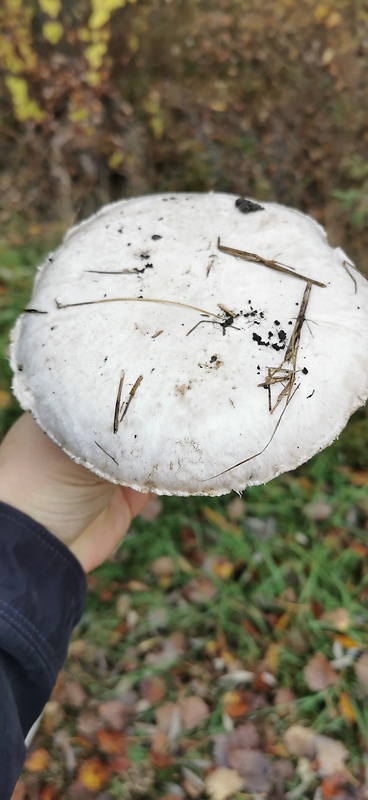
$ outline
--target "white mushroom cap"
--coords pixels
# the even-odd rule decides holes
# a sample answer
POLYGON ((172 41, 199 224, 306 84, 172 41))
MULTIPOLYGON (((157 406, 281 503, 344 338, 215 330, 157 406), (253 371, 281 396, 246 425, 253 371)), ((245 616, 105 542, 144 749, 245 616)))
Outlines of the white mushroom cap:
POLYGON ((368 283, 339 248, 330 248, 323 228, 306 215, 271 202, 254 209, 251 201, 237 202, 234 195, 210 193, 145 196, 109 205, 68 233, 62 245, 40 268, 28 309, 21 315, 14 330, 11 351, 15 393, 22 407, 31 411, 38 423, 73 459, 112 482, 162 494, 218 495, 265 482, 301 464, 336 439, 350 416, 368 397, 368 283), (225 248, 237 249, 260 258, 235 256, 225 248), (288 267, 286 273, 265 265, 264 260, 288 267))

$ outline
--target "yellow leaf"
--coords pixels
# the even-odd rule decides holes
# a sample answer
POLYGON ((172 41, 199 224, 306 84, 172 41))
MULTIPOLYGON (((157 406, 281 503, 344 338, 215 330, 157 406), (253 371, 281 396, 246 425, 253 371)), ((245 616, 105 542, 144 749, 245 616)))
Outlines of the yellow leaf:
POLYGON ((109 20, 113 11, 117 9, 125 6, 125 0, 92 0, 92 13, 89 19, 89 27, 92 29, 97 29, 103 27, 109 20))
POLYGON ((78 29, 77 34, 79 40, 85 42, 86 42, 90 41, 91 35, 91 33, 88 28, 84 27, 82 27, 78 29))
POLYGON ((86 108, 77 108, 75 109, 70 111, 68 115, 69 118, 71 122, 80 122, 88 118, 88 112, 86 108))
POLYGON ((335 51, 330 47, 323 52, 322 57, 322 63, 326 66, 330 64, 333 60, 335 56, 335 51))
POLYGON ((337 27, 341 24, 343 20, 341 15, 338 11, 334 11, 327 17, 326 24, 327 28, 331 29, 337 27))
POLYGON ((20 121, 24 121, 28 119, 33 119, 37 122, 40 122, 44 117, 44 113, 34 100, 29 99, 27 82, 21 78, 13 76, 6 76, 5 82, 11 94, 16 118, 20 121))
POLYGON ((90 70, 86 73, 85 77, 86 81, 89 85, 93 87, 98 86, 98 85, 100 81, 100 75, 98 71, 96 70, 90 70))
POLYGON ((56 45, 62 37, 63 33, 63 29, 62 25, 58 22, 47 22, 43 24, 42 30, 44 38, 52 45, 56 45))
POLYGON ((264 667, 268 671, 273 675, 277 675, 279 660, 282 649, 281 645, 274 642, 268 645, 263 661, 264 667))
POLYGON ((101 760, 96 757, 89 759, 83 763, 78 772, 78 778, 81 784, 86 788, 92 791, 99 791, 107 781, 109 777, 110 770, 101 760))
POLYGON ((42 11, 50 17, 53 18, 57 17, 61 10, 61 4, 60 0, 38 0, 42 11))
POLYGON ((227 103, 225 101, 219 100, 214 100, 208 104, 209 108, 214 111, 217 112, 222 112, 226 111, 227 107, 227 103))
POLYGON ((102 42, 96 42, 98 43, 92 44, 85 49, 85 55, 88 62, 91 67, 96 70, 101 66, 104 57, 107 51, 107 47, 106 43, 102 42))
POLYGON ((28 772, 35 773, 41 772, 45 770, 49 762, 49 755, 47 751, 43 748, 39 748, 31 753, 26 760, 25 764, 25 768, 28 772))
POLYGON ((355 711, 352 705, 349 697, 346 692, 341 692, 339 699, 339 709, 340 713, 343 718, 347 723, 351 723, 355 722, 356 718, 355 711))
POLYGON ((314 17, 317 22, 319 22, 326 18, 329 12, 330 8, 328 4, 326 3, 321 3, 319 4, 318 4, 314 12, 314 17))

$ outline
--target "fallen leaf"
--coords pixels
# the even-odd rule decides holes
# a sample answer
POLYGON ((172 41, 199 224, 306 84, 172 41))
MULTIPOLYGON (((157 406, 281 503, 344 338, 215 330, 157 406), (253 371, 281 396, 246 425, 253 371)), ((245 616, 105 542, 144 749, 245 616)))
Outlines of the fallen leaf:
POLYGON ((162 769, 171 765, 174 759, 170 752, 168 739, 165 733, 161 731, 157 731, 153 738, 150 754, 150 761, 155 768, 162 769))
POLYGON ((124 727, 126 719, 126 711, 120 699, 114 698, 99 705, 98 710, 98 715, 108 723, 110 728, 116 731, 120 730, 124 727))
POLYGON ((211 580, 203 576, 199 576, 191 579, 185 584, 182 590, 182 594, 189 602, 208 605, 209 603, 213 601, 217 594, 217 590, 211 580))
POLYGON ((59 800, 60 796, 55 787, 52 786, 48 784, 48 785, 42 787, 39 797, 39 800, 59 800))
POLYGON ((64 683, 59 692, 58 697, 59 702, 67 706, 75 708, 80 708, 85 704, 87 697, 86 693, 84 689, 81 684, 77 681, 69 681, 64 683))
POLYGON ((140 690, 141 696, 149 702, 149 704, 155 704, 164 698, 167 693, 167 688, 165 680, 161 676, 155 675, 157 676, 147 676, 142 679, 140 683, 140 690))
POLYGON ((5 390, 0 390, 0 409, 3 410, 8 408, 11 404, 12 400, 10 392, 9 392, 5 390))
POLYGON ((214 737, 214 755, 217 766, 229 766, 228 758, 232 750, 251 749, 259 749, 259 735, 255 725, 251 722, 245 722, 237 727, 232 733, 223 733, 219 734, 214 737))
POLYGON ((153 574, 158 577, 164 577, 173 575, 175 571, 175 565, 172 556, 160 556, 154 560, 150 566, 150 569, 153 574))
POLYGON ((235 770, 224 767, 217 767, 205 780, 205 786, 208 794, 211 800, 226 800, 243 787, 243 780, 235 770))
POLYGON ((324 654, 318 652, 308 662, 303 671, 304 677, 309 688, 313 691, 322 691, 338 681, 338 675, 332 668, 329 662, 324 654))
POLYGON ((44 708, 42 718, 43 728, 48 735, 52 735, 56 729, 59 725, 63 718, 63 710, 59 702, 55 700, 51 699, 46 704, 44 708))
POLYGON ((345 633, 348 629, 350 625, 350 619, 349 615, 347 611, 344 607, 339 607, 322 615, 322 619, 328 623, 334 628, 341 633, 345 633))
POLYGON ((316 735, 310 728, 307 728, 299 724, 294 724, 288 728, 284 735, 284 740, 289 751, 293 755, 300 757, 305 756, 310 759, 314 758, 316 751, 315 741, 316 735))
POLYGON ((368 651, 365 651, 356 662, 354 665, 354 670, 359 682, 363 688, 366 694, 368 693, 368 651))
POLYGON ((227 581, 233 574, 235 565, 226 558, 221 556, 214 555, 212 556, 208 556, 204 561, 203 567, 204 571, 210 574, 214 575, 218 578, 223 581, 227 581))
POLYGON ((99 719, 93 711, 87 709, 81 712, 78 717, 76 723, 77 730, 80 735, 89 739, 93 739, 97 731, 101 726, 101 719, 99 719))
POLYGON ((202 721, 208 717, 210 710, 208 706, 202 698, 197 696, 187 696, 189 697, 184 697, 179 700, 179 705, 183 727, 187 730, 198 727, 202 721))
POLYGON ((322 521, 326 519, 331 515, 332 511, 332 506, 328 503, 321 501, 317 501, 306 504, 303 508, 303 513, 310 519, 314 521, 322 521))
POLYGON ((244 694, 241 690, 227 691, 223 696, 223 705, 224 711, 231 719, 235 719, 241 717, 250 710, 248 701, 245 698, 244 694))
POLYGON ((236 497, 230 501, 227 507, 227 513, 229 517, 232 522, 237 522, 244 516, 246 509, 246 504, 244 500, 240 497, 236 497))
POLYGON ((177 704, 171 701, 169 701, 159 706, 155 711, 155 720, 158 727, 161 731, 167 734, 170 730, 173 724, 173 720, 174 716, 181 718, 180 711, 177 704))
POLYGON ((349 754, 345 746, 342 742, 323 735, 315 735, 316 756, 319 763, 318 772, 321 777, 333 777, 339 774, 346 779, 347 775, 346 768, 344 763, 349 754))
POLYGON ((239 775, 243 778, 244 789, 249 792, 256 793, 268 793, 271 786, 271 778, 273 769, 271 760, 268 759, 266 755, 259 750, 243 749, 230 749, 228 756, 228 762, 230 767, 237 771, 239 775))
POLYGON ((339 710, 341 715, 347 724, 351 724, 356 721, 356 716, 355 711, 351 703, 349 696, 346 692, 341 692, 339 699, 339 710))
POLYGON ((127 738, 121 731, 111 731, 104 729, 97 730, 96 738, 99 749, 103 752, 110 755, 119 755, 126 751, 127 743, 127 738))
POLYGON ((45 770, 49 763, 49 753, 43 748, 39 748, 33 751, 27 758, 24 765, 27 771, 32 773, 36 773, 41 772, 45 770))
POLYGON ((274 706, 278 716, 282 718, 290 715, 295 713, 297 707, 296 704, 296 696, 293 692, 289 687, 280 687, 276 689, 274 697, 274 706))
POLYGON ((82 786, 92 791, 97 791, 101 790, 108 780, 111 772, 110 768, 97 757, 93 757, 85 761, 81 766, 78 772, 78 778, 82 786))

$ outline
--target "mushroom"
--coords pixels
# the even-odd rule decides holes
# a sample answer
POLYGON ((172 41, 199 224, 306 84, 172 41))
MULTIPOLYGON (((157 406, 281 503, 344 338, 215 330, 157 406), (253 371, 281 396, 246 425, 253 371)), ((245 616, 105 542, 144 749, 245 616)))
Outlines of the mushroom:
POLYGON ((340 248, 332 249, 321 225, 302 213, 274 203, 262 203, 221 193, 143 196, 111 204, 69 231, 59 249, 40 267, 31 301, 16 323, 12 338, 11 362, 14 373, 13 388, 21 406, 31 412, 42 429, 75 460, 107 480, 144 491, 176 495, 219 495, 268 481, 283 472, 294 469, 337 438, 350 416, 368 397, 368 283, 340 248))

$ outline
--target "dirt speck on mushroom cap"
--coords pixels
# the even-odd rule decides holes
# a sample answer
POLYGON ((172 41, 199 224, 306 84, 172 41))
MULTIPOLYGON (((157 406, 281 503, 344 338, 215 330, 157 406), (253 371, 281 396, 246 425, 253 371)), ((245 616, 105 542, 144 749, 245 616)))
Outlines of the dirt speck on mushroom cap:
POLYGON ((349 417, 368 397, 368 283, 339 248, 330 248, 323 228, 305 214, 270 202, 249 213, 240 212, 235 195, 210 193, 147 196, 111 204, 69 232, 60 248, 40 268, 30 303, 14 328, 11 352, 14 391, 22 407, 31 411, 41 426, 71 457, 109 480, 156 493, 217 495, 265 482, 284 471, 295 468, 331 442, 341 431, 349 417), (230 253, 231 249, 243 252, 241 257, 230 253))

